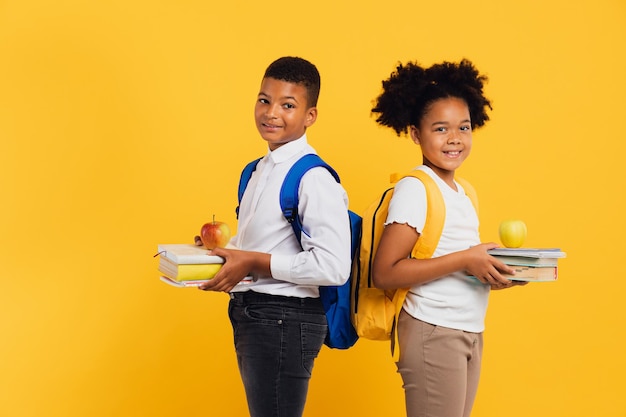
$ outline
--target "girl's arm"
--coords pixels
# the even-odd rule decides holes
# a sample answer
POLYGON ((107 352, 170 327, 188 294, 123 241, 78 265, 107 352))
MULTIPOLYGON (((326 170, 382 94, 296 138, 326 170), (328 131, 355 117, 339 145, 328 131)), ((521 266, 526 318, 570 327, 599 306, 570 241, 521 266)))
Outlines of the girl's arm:
POLYGON ((487 250, 498 247, 496 243, 481 244, 465 250, 430 259, 414 259, 409 257, 420 234, 412 227, 406 224, 393 223, 385 227, 380 242, 373 264, 372 277, 375 286, 382 289, 389 289, 404 288, 425 283, 457 271, 464 271, 469 275, 475 276, 478 280, 495 288, 504 288, 512 286, 512 282, 500 274, 502 273, 514 273, 513 269, 488 254, 487 250))

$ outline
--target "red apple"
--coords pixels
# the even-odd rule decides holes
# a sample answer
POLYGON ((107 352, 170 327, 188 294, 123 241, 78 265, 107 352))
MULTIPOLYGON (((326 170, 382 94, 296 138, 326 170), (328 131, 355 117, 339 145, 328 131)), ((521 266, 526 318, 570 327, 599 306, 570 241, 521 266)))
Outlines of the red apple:
POLYGON ((217 247, 225 247, 229 242, 231 235, 230 230, 227 224, 223 222, 215 220, 215 216, 213 216, 213 221, 202 226, 200 233, 200 237, 204 246, 208 249, 213 249, 217 247))

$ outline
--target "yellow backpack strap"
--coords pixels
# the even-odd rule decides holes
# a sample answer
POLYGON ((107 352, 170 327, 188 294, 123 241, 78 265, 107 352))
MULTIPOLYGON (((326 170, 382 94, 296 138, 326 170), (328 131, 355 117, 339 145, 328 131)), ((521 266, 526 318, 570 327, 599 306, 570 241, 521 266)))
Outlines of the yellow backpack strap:
MULTIPOLYGON (((412 251, 411 257, 418 259, 426 259, 432 257, 440 239, 443 229, 445 218, 445 204, 441 193, 436 183, 426 172, 419 170, 414 170, 402 177, 413 177, 418 179, 425 185, 427 200, 427 208, 425 225, 412 251)), ((397 327, 397 321, 409 289, 405 288, 396 290, 393 299, 393 303, 395 307, 395 311, 391 349, 394 361, 399 361, 399 345, 397 327)))
MULTIPOLYGON (((425 224, 422 232, 411 253, 413 258, 422 259, 426 259, 432 257, 440 239, 444 224, 445 218, 445 204, 441 193, 436 183, 426 172, 419 170, 414 170, 403 175, 393 174, 390 181, 394 182, 405 177, 413 177, 418 179, 423 183, 426 190, 427 202, 427 208, 425 224)), ((471 189, 469 183, 465 182, 461 184, 464 188, 467 183, 471 189)))
POLYGON ((412 257, 418 259, 426 259, 432 257, 440 239, 443 229, 446 211, 443 197, 436 183, 426 172, 420 170, 416 170, 406 175, 417 178, 422 181, 426 189, 427 203, 426 221, 422 232, 412 252, 412 257))
POLYGON ((479 205, 478 204, 478 199, 477 194, 473 186, 466 180, 462 178, 455 178, 455 181, 459 183, 463 188, 464 189, 466 194, 470 199, 474 207, 477 214, 478 214, 479 205))

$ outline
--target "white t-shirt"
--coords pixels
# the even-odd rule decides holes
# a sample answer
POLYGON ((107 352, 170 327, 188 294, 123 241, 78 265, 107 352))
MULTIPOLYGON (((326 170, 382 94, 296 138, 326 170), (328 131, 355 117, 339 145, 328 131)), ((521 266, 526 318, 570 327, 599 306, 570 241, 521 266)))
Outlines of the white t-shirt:
POLYGON ((246 188, 240 205, 237 235, 233 236, 230 243, 243 250, 271 253, 271 277, 259 277, 250 283, 240 283, 231 291, 254 291, 267 294, 302 297, 319 297, 318 285, 340 285, 347 281, 351 268, 351 238, 348 211, 348 198, 344 189, 324 167, 317 167, 310 170, 302 177, 299 190, 299 210, 304 232, 301 236, 301 247, 290 224, 284 218, 280 207, 279 194, 286 174, 296 161, 303 155, 316 152, 308 143, 305 135, 300 139, 290 142, 267 154, 258 164, 246 188))
MULTIPOLYGON (((471 332, 483 332, 484 322, 490 288, 472 277, 468 277, 464 271, 457 272, 424 284, 413 286, 408 294, 403 307, 411 316, 431 324, 471 332)), ((428 167, 420 165, 419 169, 428 173, 435 181, 442 193, 446 208, 445 222, 441 237, 433 257, 437 257, 469 248, 480 243, 478 228, 478 217, 470 199, 465 193, 460 184, 456 183, 458 191, 452 189, 428 167)), ((396 223, 409 225, 421 234, 425 223, 427 205, 425 188, 422 182, 416 178, 406 177, 397 183, 391 200, 386 224, 396 223)))

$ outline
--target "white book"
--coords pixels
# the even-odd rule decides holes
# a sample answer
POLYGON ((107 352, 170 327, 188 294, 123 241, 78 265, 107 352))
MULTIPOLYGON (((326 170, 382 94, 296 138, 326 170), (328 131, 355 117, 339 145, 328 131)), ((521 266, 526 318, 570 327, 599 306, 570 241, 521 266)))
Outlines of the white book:
POLYGON ((487 251, 489 254, 495 256, 519 257, 532 258, 552 258, 554 259, 566 257, 566 253, 561 251, 559 248, 496 248, 487 251))
POLYGON ((156 255, 166 258, 173 263, 181 265, 188 264, 223 264, 225 260, 221 257, 207 254, 208 250, 202 246, 197 246, 193 244, 160 244, 156 255))
MULTIPOLYGON (((166 276, 160 276, 160 280, 165 283, 175 287, 182 288, 197 287, 203 283, 207 282, 209 280, 189 280, 177 281, 170 278, 166 276)), ((253 278, 250 276, 248 276, 242 279, 241 283, 245 284, 253 282, 253 278)))
POLYGON ((202 284, 203 283, 207 282, 207 280, 200 280, 180 281, 176 281, 169 278, 165 276, 161 276, 160 279, 162 282, 166 283, 175 287, 183 288, 188 287, 196 287, 202 284))

